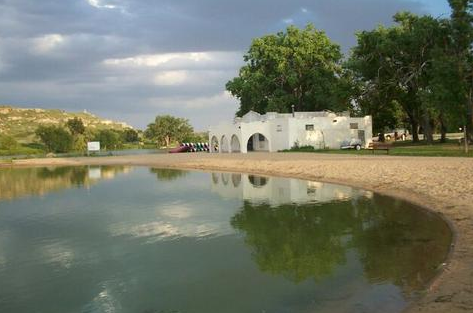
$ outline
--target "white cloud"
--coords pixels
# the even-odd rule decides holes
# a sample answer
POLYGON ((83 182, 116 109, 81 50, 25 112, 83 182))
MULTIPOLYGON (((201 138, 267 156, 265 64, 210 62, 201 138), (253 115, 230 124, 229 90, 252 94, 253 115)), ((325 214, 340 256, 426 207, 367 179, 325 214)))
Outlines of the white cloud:
POLYGON ((35 51, 41 53, 47 53, 52 51, 58 48, 64 44, 66 40, 65 37, 59 34, 49 34, 34 39, 33 42, 33 46, 35 51))
POLYGON ((294 20, 290 18, 286 19, 283 19, 283 22, 286 24, 290 24, 294 23, 294 20))
POLYGON ((188 75, 187 71, 179 70, 181 71, 167 71, 161 72, 155 75, 153 82, 155 85, 164 86, 182 85, 183 84, 187 81, 188 77, 188 75))
POLYGON ((301 8, 301 11, 304 13, 308 13, 308 10, 305 8, 301 8))
POLYGON ((102 8, 113 9, 117 8, 117 6, 109 4, 103 4, 103 1, 101 0, 87 0, 87 1, 89 4, 90 5, 97 8, 102 8))
POLYGON ((188 53, 171 53, 161 54, 143 55, 139 55, 127 58, 115 59, 106 59, 103 63, 110 66, 121 66, 144 67, 157 67, 166 63, 173 61, 177 61, 181 62, 186 61, 198 62, 207 61, 212 59, 211 54, 206 52, 190 52, 188 53))

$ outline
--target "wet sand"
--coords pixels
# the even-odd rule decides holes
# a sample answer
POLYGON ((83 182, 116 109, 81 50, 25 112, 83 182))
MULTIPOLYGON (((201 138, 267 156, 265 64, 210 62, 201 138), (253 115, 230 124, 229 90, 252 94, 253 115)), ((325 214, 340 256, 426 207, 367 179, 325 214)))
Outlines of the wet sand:
POLYGON ((473 312, 473 159, 463 158, 397 157, 378 155, 371 156, 287 153, 216 154, 191 153, 187 154, 164 154, 109 157, 32 159, 15 161, 11 164, 0 163, 0 167, 11 166, 52 166, 75 165, 129 165, 189 169, 215 170, 300 178, 304 179, 345 184, 370 190, 407 200, 443 215, 450 224, 456 236, 452 252, 441 273, 430 285, 423 296, 408 308, 407 312, 473 312))

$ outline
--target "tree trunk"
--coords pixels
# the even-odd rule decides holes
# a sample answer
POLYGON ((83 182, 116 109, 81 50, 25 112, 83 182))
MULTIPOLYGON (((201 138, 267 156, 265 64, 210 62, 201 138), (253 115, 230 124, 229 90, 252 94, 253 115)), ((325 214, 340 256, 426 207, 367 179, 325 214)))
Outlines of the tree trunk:
POLYGON ((419 133, 418 124, 416 120, 415 122, 411 122, 412 130, 412 139, 414 143, 418 143, 420 141, 419 138, 419 133))
POLYGON ((467 133, 468 141, 471 141, 473 138, 473 91, 472 87, 470 87, 468 98, 467 107, 467 125, 466 123, 467 129, 467 133))
POLYGON ((430 116, 428 113, 424 113, 422 116, 422 124, 424 136, 424 140, 430 145, 433 144, 433 134, 432 127, 430 121, 430 116))
POLYGON ((441 137, 440 140, 441 143, 445 143, 447 138, 446 139, 447 129, 444 119, 443 114, 440 114, 439 118, 440 126, 441 137))
POLYGON ((412 130, 411 128, 412 139, 414 143, 420 142, 419 141, 419 124, 416 118, 415 119, 412 115, 408 114, 408 118, 411 125, 412 130))

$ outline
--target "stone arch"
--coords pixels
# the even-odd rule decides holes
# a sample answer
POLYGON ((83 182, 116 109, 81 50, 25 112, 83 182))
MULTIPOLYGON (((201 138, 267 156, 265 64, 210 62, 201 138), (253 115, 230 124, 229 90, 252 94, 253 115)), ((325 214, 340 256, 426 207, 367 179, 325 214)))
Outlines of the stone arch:
POLYGON ((240 141, 237 135, 233 135, 231 138, 231 145, 230 143, 231 148, 231 152, 233 153, 237 153, 241 152, 241 148, 240 141))
POLYGON ((227 138, 224 134, 221 138, 220 145, 220 152, 223 153, 228 153, 229 151, 229 143, 227 138))
POLYGON ((210 146, 210 152, 219 152, 219 144, 218 140, 216 136, 212 136, 210 146))
POLYGON ((246 142, 247 144, 247 150, 248 152, 253 151, 264 151, 268 152, 269 150, 269 141, 268 137, 261 133, 255 133, 250 136, 246 142))

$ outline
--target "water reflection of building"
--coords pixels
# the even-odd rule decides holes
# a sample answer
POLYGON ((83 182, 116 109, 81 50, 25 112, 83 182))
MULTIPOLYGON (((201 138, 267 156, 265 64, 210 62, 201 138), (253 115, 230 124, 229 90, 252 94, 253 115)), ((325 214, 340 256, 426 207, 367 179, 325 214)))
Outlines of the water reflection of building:
POLYGON ((372 197, 372 193, 367 191, 363 191, 347 186, 296 179, 269 177, 245 174, 217 173, 211 173, 211 190, 226 198, 237 198, 255 202, 264 202, 273 205, 278 205, 292 203, 300 203, 315 202, 322 203, 343 200, 355 199, 361 196, 372 197))

